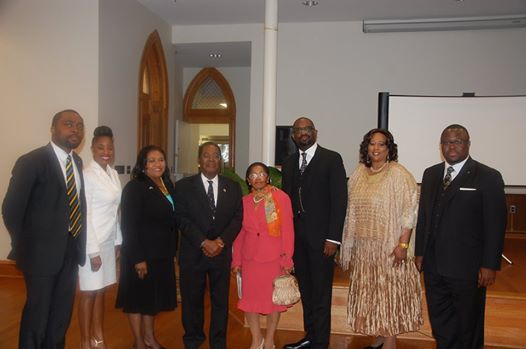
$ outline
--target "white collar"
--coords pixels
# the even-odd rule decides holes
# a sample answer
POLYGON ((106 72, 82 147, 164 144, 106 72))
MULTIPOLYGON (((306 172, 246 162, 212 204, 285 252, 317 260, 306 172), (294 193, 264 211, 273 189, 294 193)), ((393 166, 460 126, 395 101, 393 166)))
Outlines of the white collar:
POLYGON ((469 158, 470 158, 468 154, 468 157, 462 161, 458 163, 452 165, 450 164, 446 161, 444 161, 444 168, 445 174, 447 172, 447 168, 451 166, 454 169, 453 176, 454 177, 459 174, 461 170, 469 158))

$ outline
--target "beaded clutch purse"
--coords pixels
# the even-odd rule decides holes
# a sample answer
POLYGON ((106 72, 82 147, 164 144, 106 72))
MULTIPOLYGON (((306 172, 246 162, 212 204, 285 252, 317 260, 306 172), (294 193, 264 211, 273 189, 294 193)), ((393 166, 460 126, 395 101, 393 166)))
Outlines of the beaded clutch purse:
POLYGON ((290 306, 296 303, 300 300, 300 293, 297 280, 294 276, 289 274, 287 274, 276 277, 273 282, 273 288, 272 299, 273 303, 277 305, 290 306))

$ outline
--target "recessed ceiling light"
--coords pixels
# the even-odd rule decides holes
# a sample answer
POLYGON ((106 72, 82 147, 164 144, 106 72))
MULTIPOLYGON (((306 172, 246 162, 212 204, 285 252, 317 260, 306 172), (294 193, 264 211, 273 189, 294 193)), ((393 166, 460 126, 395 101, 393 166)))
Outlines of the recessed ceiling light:
POLYGON ((302 1, 302 4, 308 7, 313 7, 318 5, 318 1, 314 0, 304 0, 306 1, 302 1))
POLYGON ((210 58, 217 59, 221 58, 222 54, 220 53, 210 53, 209 56, 210 58))

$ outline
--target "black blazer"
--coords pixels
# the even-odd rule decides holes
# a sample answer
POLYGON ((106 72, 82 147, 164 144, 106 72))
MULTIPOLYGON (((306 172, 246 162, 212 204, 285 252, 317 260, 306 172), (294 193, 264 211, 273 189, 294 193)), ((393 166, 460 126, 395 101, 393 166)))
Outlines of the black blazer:
POLYGON ((312 248, 323 248, 326 239, 341 241, 343 227, 347 205, 347 190, 345 169, 340 154, 322 147, 318 145, 314 155, 301 177, 299 170, 299 151, 285 159, 282 169, 282 188, 291 198, 295 220, 301 215, 305 222, 305 231, 295 230, 295 239, 306 239, 312 248), (298 196, 298 188, 301 179, 302 183, 302 193, 303 213, 298 196))
MULTIPOLYGON (((153 181, 147 177, 143 179, 134 179, 127 183, 123 189, 121 203, 121 228, 123 237, 122 252, 126 259, 133 264, 148 260, 163 258, 172 258, 176 255, 177 243, 177 236, 175 212, 172 205, 153 181)), ((165 181, 166 187, 174 200, 174 190, 171 181, 165 181)))
POLYGON ((506 225, 507 213, 503 179, 499 172, 474 160, 469 158, 459 173, 444 192, 442 186, 444 170, 444 163, 437 164, 425 170, 422 181, 417 225, 415 255, 424 257, 424 267, 429 239, 434 239, 436 252, 435 259, 438 272, 442 275, 459 279, 476 280, 481 267, 499 270, 506 225), (443 194, 442 203, 438 209, 435 204, 443 194))
MULTIPOLYGON (((62 169, 51 144, 38 148, 20 157, 15 163, 7 192, 3 202, 2 211, 4 222, 11 237, 12 250, 7 258, 15 260, 18 268, 25 272, 37 275, 51 275, 57 273, 62 266, 66 250, 69 233, 69 211, 67 202, 66 185, 62 169)), ((83 266, 85 261, 86 231, 86 204, 82 171, 82 161, 79 156, 73 153, 73 157, 80 177, 81 187, 79 194, 82 222, 82 229, 77 237, 78 263, 83 266)))
POLYGON ((240 230, 243 216, 242 195, 240 185, 226 177, 219 175, 217 203, 215 219, 213 219, 206 192, 200 174, 178 180, 175 186, 176 213, 181 235, 181 244, 179 260, 181 265, 185 263, 196 263, 207 258, 216 263, 230 263, 233 243, 240 230), (221 254, 211 259, 205 256, 201 250, 201 243, 206 239, 215 239, 220 236, 225 245, 221 254))

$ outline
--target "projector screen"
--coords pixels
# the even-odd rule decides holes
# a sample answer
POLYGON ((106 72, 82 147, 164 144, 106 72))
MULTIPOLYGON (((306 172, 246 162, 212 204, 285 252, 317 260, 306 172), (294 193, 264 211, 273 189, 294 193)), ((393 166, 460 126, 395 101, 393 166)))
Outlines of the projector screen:
POLYGON ((437 97, 389 95, 389 102, 388 127, 398 145, 399 162, 407 168, 414 176, 417 182, 421 182, 423 172, 427 167, 443 161, 440 150, 440 135, 444 128, 451 124, 461 124, 467 128, 471 139, 470 156, 474 159, 500 171, 507 186, 526 186, 526 96, 472 97, 437 97))

